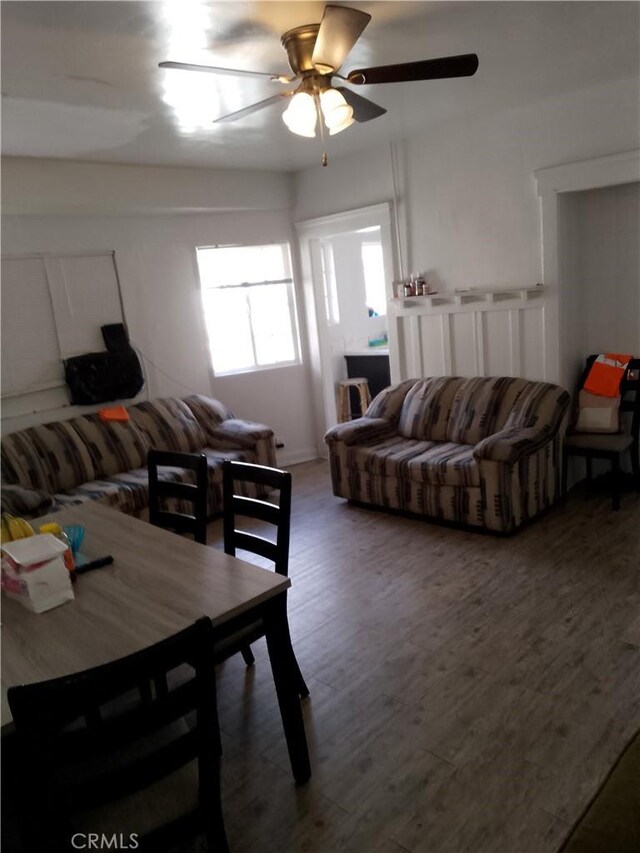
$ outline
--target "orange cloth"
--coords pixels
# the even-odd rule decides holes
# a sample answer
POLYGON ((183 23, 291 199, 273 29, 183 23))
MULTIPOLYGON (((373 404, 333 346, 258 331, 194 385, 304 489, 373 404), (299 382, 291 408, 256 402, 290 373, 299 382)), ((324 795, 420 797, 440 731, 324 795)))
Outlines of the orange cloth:
POLYGON ((595 395, 609 397, 617 397, 620 392, 620 384, 632 355, 606 353, 599 355, 593 364, 584 385, 584 390, 595 395))
POLYGON ((131 419, 128 412, 122 405, 109 408, 101 409, 98 413, 101 421, 105 422, 112 421, 127 421, 131 419))

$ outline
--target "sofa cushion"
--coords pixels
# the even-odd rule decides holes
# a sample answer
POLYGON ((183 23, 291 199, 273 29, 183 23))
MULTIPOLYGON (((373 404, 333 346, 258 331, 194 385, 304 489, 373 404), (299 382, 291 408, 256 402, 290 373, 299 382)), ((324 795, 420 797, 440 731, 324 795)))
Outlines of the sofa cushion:
POLYGON ((518 397, 530 381, 512 377, 478 377, 464 380, 457 390, 451 409, 446 436, 447 440, 462 444, 475 444, 490 435, 502 429, 518 397))
POLYGON ((157 449, 190 452, 198 451, 207 444, 204 433, 190 408, 181 400, 170 398, 140 403, 130 408, 129 413, 136 426, 142 430, 150 446, 157 449))
POLYGON ((149 444, 145 435, 132 420, 121 422, 114 421, 102 422, 96 413, 73 419, 70 423, 85 443, 92 460, 97 478, 103 478, 146 465, 146 460, 149 444))
POLYGON ((416 382, 406 395, 402 408, 398 431, 404 437, 434 441, 445 441, 452 404, 456 393, 465 380, 458 377, 433 377, 416 382))
POLYGON ((538 382, 527 382, 520 380, 523 384, 519 391, 506 420, 503 428, 541 428, 546 427, 553 431, 558 427, 568 411, 570 400, 570 394, 559 386, 550 383, 538 382))
POLYGON ((401 481, 406 479, 438 485, 473 486, 480 486, 480 471, 478 462, 473 455, 473 446, 444 442, 422 441, 395 436, 379 443, 366 445, 355 445, 348 448, 348 467, 379 477, 392 477, 401 481))
POLYGON ((33 448, 43 479, 38 483, 33 483, 34 487, 45 491, 51 494, 68 489, 95 478, 95 471, 87 447, 68 421, 44 424, 22 431, 22 435, 33 448))
POLYGON ((92 501, 97 502, 133 515, 138 514, 147 504, 148 487, 146 491, 134 485, 124 483, 112 478, 106 478, 84 483, 72 489, 65 490, 54 495, 55 509, 59 510, 92 501))

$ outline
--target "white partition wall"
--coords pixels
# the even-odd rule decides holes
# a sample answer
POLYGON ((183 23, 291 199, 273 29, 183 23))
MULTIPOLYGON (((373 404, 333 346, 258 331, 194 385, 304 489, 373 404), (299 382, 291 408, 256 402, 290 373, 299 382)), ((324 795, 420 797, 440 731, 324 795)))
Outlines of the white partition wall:
POLYGON ((436 294, 432 296, 402 298, 390 300, 389 316, 394 328, 394 339, 398 341, 397 353, 392 351, 392 381, 415 376, 446 375, 478 376, 513 375, 532 379, 552 381, 546 347, 549 312, 554 310, 554 302, 548 288, 538 285, 534 287, 436 294))

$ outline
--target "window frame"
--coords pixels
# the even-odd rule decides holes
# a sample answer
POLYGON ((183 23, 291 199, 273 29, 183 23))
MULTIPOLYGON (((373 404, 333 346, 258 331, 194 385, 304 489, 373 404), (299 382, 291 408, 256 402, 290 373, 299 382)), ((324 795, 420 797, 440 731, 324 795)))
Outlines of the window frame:
POLYGON ((291 245, 289 241, 272 241, 268 242, 247 244, 241 243, 219 244, 196 246, 196 266, 211 369, 214 377, 222 377, 261 372, 286 367, 296 366, 302 364, 300 329, 296 298, 296 286, 293 271, 291 245), (245 302, 249 329, 249 342, 254 363, 252 366, 223 370, 217 369, 214 363, 205 298, 207 292, 227 290, 246 290, 245 302), (203 283, 198 257, 199 253, 219 249, 257 249, 269 246, 279 246, 283 254, 284 267, 289 276, 281 279, 267 279, 259 281, 245 281, 234 284, 223 284, 207 286, 203 283), (256 335, 252 319, 250 293, 253 288, 269 287, 276 285, 285 285, 292 347, 294 354, 293 359, 265 364, 257 364, 257 354, 256 335))

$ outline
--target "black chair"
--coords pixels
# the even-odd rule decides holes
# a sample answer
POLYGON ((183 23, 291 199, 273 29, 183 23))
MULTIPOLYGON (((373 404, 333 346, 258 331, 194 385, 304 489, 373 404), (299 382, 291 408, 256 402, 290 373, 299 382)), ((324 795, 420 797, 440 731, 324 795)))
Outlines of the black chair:
POLYGON ((218 726, 213 649, 213 630, 210 620, 203 617, 187 629, 155 645, 117 661, 59 679, 8 689, 8 700, 14 719, 17 743, 14 752, 17 757, 14 781, 25 809, 24 832, 29 853, 73 850, 72 835, 80 833, 75 842, 86 842, 86 832, 121 836, 133 848, 133 833, 140 850, 167 850, 185 836, 203 834, 211 851, 228 851, 220 798, 220 735, 218 726), (183 677, 177 687, 167 687, 167 676, 179 668, 183 677))
MULTIPOLYGON (((630 361, 620 384, 620 408, 622 427, 618 433, 569 433, 565 439, 563 461, 563 493, 567 491, 568 458, 572 456, 585 457, 587 479, 592 480, 592 459, 608 460, 611 464, 612 509, 618 510, 620 506, 621 476, 621 460, 624 453, 630 452, 632 470, 636 488, 640 488, 640 458, 639 443, 640 421, 640 359, 635 358, 630 361), (627 413, 626 423, 624 417, 627 413)), ((590 355, 579 384, 579 390, 583 387, 592 364, 598 356, 590 355)))
POLYGON ((207 499, 208 485, 207 458, 205 454, 195 454, 180 452, 153 450, 148 451, 149 501, 149 520, 152 524, 179 532, 191 533, 197 542, 206 545, 207 535, 207 499), (158 468, 164 466, 186 469, 195 472, 195 483, 178 482, 159 478, 158 468), (167 498, 187 501, 193 504, 193 514, 166 510, 164 502, 167 498))
MULTIPOLYGON (((288 576, 292 482, 291 474, 271 467, 227 460, 223 464, 223 521, 225 553, 236 557, 236 550, 246 551, 273 562, 275 571, 284 576, 288 576), (275 539, 270 539, 255 532, 237 528, 238 519, 248 519, 268 524, 275 530, 275 539), (261 493, 257 490, 278 490, 279 496, 277 504, 268 500, 247 496, 248 492, 261 493)), ((249 645, 264 635, 264 628, 260 622, 247 627, 217 647, 216 658, 219 662, 240 651, 248 667, 256 661, 249 645)), ((294 662, 299 695, 304 698, 309 692, 294 656, 294 662)))

